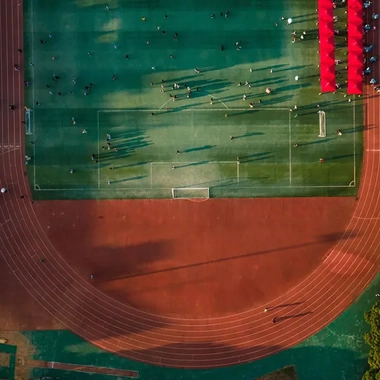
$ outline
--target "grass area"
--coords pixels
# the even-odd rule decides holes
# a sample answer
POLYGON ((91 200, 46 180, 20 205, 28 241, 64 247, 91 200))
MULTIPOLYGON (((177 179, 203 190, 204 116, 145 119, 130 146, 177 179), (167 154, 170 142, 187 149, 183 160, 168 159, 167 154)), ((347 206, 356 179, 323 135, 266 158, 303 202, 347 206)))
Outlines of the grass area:
POLYGON ((294 366, 289 366, 279 370, 263 376, 255 380, 297 380, 298 378, 296 372, 296 370, 294 366))
POLYGON ((11 379, 13 378, 14 370, 15 372, 17 346, 13 344, 0 344, 0 378, 11 379))
MULTIPOLYGON (((162 0, 159 5, 150 1, 129 2, 110 1, 58 0, 52 8, 46 0, 25 1, 26 79, 32 82, 26 89, 26 102, 31 108, 29 129, 32 134, 27 136, 28 171, 34 199, 167 198, 172 197, 172 188, 207 188, 211 197, 301 196, 356 195, 359 183, 362 158, 362 101, 358 98, 348 103, 343 93, 319 95, 317 40, 315 2, 303 2, 298 0, 241 2, 234 4, 229 0, 203 2, 192 0, 185 5, 162 0), (318 138, 318 110, 325 110, 327 119, 327 138, 318 138), (291 34, 294 29, 298 36, 307 31, 304 39, 291 44, 291 34), (280 19, 284 15, 291 15, 294 21, 290 26, 280 19), (111 134, 110 151, 106 144, 106 134, 111 134), (333 133, 341 128, 343 137, 333 133), (230 9, 229 17, 225 18, 225 9, 230 9), (266 94, 266 88, 272 88, 272 94, 266 94), (180 89, 171 89, 176 82, 180 89), (188 99, 188 86, 192 91, 188 99), (54 74, 60 78, 53 81, 54 74)), ((197 191, 192 190, 182 194, 197 196, 197 191)))

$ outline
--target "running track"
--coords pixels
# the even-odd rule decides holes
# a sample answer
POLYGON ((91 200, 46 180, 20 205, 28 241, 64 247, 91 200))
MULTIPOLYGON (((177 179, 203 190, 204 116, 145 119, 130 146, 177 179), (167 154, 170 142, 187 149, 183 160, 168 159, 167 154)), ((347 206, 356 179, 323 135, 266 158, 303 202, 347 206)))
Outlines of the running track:
MULTIPOLYGON (((0 1, 1 23, 0 34, 2 50, 0 58, 1 100, 0 119, 0 159, 1 171, 0 186, 6 186, 9 192, 0 198, 0 252, 10 269, 31 296, 45 309, 70 330, 102 348, 133 359, 166 366, 207 368, 230 365, 255 360, 292 346, 320 330, 339 315, 364 289, 378 271, 379 260, 377 254, 380 241, 380 164, 379 97, 374 95, 371 86, 364 87, 368 97, 365 125, 370 126, 365 131, 365 156, 359 196, 354 213, 340 241, 329 252, 322 265, 301 283, 273 301, 273 305, 303 302, 292 309, 292 314, 299 317, 286 319, 274 324, 270 323, 274 312, 263 313, 263 308, 257 308, 241 313, 209 320, 190 320, 157 316, 128 307, 108 297, 91 286, 66 263, 48 240, 35 214, 30 198, 29 184, 25 172, 23 146, 23 80, 21 56, 17 49, 22 46, 22 0, 0 1), (13 64, 20 62, 21 72, 14 72, 13 64), (16 111, 8 110, 8 104, 16 104, 16 111), (39 263, 39 257, 47 258, 45 266, 39 263), (22 193, 27 198, 19 198, 22 193)), ((378 46, 379 32, 370 32, 369 36, 378 46)), ((286 316, 285 309, 278 308, 275 317, 286 316)), ((374 76, 380 77, 377 71, 374 76)))

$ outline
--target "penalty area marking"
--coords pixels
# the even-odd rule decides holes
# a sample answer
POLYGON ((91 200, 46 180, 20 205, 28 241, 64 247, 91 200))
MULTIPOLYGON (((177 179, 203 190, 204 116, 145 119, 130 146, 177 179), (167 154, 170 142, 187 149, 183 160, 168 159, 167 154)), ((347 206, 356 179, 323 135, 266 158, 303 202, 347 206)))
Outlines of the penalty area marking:
POLYGON ((217 97, 212 94, 207 93, 208 95, 209 96, 213 98, 214 99, 215 99, 219 102, 227 109, 229 109, 229 107, 221 100, 217 97))
MULTIPOLYGON (((256 189, 273 188, 284 188, 288 187, 301 188, 351 188, 355 186, 355 180, 351 181, 349 185, 330 185, 310 186, 306 185, 296 186, 292 186, 292 159, 291 116, 289 112, 289 121, 288 120, 289 135, 289 186, 244 186, 244 188, 256 189)), ((191 112, 196 111, 200 112, 217 111, 224 111, 227 109, 231 112, 236 111, 250 111, 248 110, 257 111, 255 110, 269 111, 273 110, 280 111, 288 111, 288 108, 268 108, 249 109, 247 108, 229 108, 221 101, 215 97, 219 101, 227 108, 191 108, 180 111, 186 111, 191 112)), ((157 109, 97 109, 97 123, 98 145, 98 157, 100 154, 100 113, 140 112, 157 112, 157 109)), ((76 191, 89 190, 87 189, 78 188, 68 189, 60 189, 56 188, 52 189, 46 188, 43 189, 36 185, 36 175, 34 174, 34 189, 40 191, 76 191)), ((153 190, 153 164, 166 164, 171 165, 171 163, 163 162, 150 162, 150 188, 140 188, 146 190, 153 190)), ((102 190, 109 191, 109 186, 104 189, 101 188, 100 167, 100 162, 99 160, 97 169, 98 171, 97 189, 102 190)), ((239 165, 238 163, 236 178, 238 184, 240 181, 240 174, 239 165)), ((233 163, 229 161, 216 161, 214 162, 209 162, 214 164, 233 163)), ((160 111, 170 100, 170 99, 161 106, 160 111)), ((355 165, 355 151, 354 154, 354 173, 356 168, 355 165)), ((123 187, 119 189, 136 189, 134 188, 123 187)), ((368 150, 371 151, 380 151, 380 149, 368 150)), ((165 189, 167 188, 155 188, 155 190, 165 189)), ((354 126, 355 124, 355 112, 354 114, 354 126)), ((118 189, 120 188, 112 186, 113 188, 118 189)), ((354 143, 354 150, 355 148, 355 141, 354 143)), ((34 170, 35 172, 35 164, 34 166, 34 170)))
POLYGON ((171 99, 170 99, 166 101, 159 109, 160 112, 165 105, 166 107, 166 103, 167 104, 171 101, 173 100, 171 99))
MULTIPOLYGON (((97 110, 97 113, 111 113, 132 112, 158 112, 169 102, 165 102, 159 109, 109 109, 97 110)), ((243 107, 235 108, 228 108, 229 112, 238 111, 285 111, 289 112, 289 108, 275 107, 266 107, 265 106, 258 108, 241 108, 243 107)), ((222 111, 226 111, 226 108, 209 107, 211 108, 193 107, 195 108, 190 108, 182 109, 178 111, 174 108, 168 112, 195 112, 222 111)))

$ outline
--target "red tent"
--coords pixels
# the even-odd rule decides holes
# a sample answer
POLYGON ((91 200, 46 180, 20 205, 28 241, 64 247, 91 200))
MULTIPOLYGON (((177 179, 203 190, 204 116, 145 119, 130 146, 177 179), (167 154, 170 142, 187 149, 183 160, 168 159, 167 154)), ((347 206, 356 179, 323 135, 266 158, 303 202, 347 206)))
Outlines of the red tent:
POLYGON ((350 36, 353 37, 359 37, 361 39, 363 36, 363 27, 361 22, 359 25, 355 24, 350 25, 349 30, 350 36))
POLYGON ((322 82, 321 83, 321 91, 324 92, 332 92, 336 91, 336 87, 335 84, 326 80, 322 82))
POLYGON ((348 93, 351 94, 361 95, 362 93, 362 84, 349 83, 348 86, 348 93))
POLYGON ((336 91, 336 75, 335 71, 334 36, 333 13, 333 0, 319 0, 318 4, 319 16, 319 33, 320 39, 319 43, 320 59, 320 84, 322 92, 332 92, 336 91))
POLYGON ((348 8, 348 94, 362 94, 363 84, 363 22, 362 18, 363 0, 350 0, 348 8))

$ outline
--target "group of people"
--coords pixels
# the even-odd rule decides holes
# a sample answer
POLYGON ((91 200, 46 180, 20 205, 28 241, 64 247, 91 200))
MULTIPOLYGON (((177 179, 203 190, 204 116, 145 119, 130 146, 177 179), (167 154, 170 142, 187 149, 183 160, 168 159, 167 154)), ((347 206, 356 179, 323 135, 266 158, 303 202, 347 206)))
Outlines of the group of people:
MULTIPOLYGON (((183 87, 186 91, 186 97, 191 98, 193 90, 200 91, 199 87, 192 88, 191 85, 175 83, 169 85, 172 91, 178 90, 183 87)), ((374 43, 364 47, 364 52, 372 54, 368 59, 368 63, 372 64, 378 62, 378 56, 372 53, 374 49, 374 43)), ((293 31, 291 36, 292 40, 291 42, 294 43, 298 40, 303 40, 307 35, 306 31, 301 32, 293 31)), ((94 87, 96 87, 91 83, 83 88, 82 93, 86 97, 94 87)), ((372 71, 371 67, 367 66, 367 58, 365 58, 363 71, 365 75, 370 75, 372 71)), ((378 82, 377 78, 372 78, 370 81, 376 91, 380 93, 380 86, 376 86, 378 82)), ((365 23, 362 30, 366 31, 376 29, 376 25, 365 23)), ((63 95, 60 91, 56 92, 52 91, 50 83, 46 85, 50 95, 63 95)), ((54 38, 53 34, 48 34, 48 40, 40 39, 40 44, 46 44, 54 38)), ((160 84, 160 90, 162 93, 166 91, 167 85, 163 79, 160 84)), ((345 6, 346 0, 338 0, 333 2, 335 6, 345 6)), ((229 10, 220 12, 220 17, 229 18, 230 14, 229 10)), ((372 1, 366 0, 362 6, 366 9, 372 5, 372 1)), ((291 18, 286 19, 282 16, 281 20, 289 25, 294 22, 291 18)), ((236 41, 235 46, 236 50, 242 50, 242 45, 241 41, 236 41)), ((106 145, 103 149, 111 150, 111 145, 107 135, 106 145)), ((175 101, 179 97, 175 94, 169 94, 169 100, 175 101)), ((59 83, 60 75, 53 74, 52 80, 59 83)), ((376 21, 379 16, 377 13, 372 13, 371 20, 376 21)), ((253 108, 255 104, 251 101, 247 101, 248 108, 253 108)), ((244 82, 247 89, 251 89, 251 84, 247 81, 244 82)), ((159 25, 157 28, 162 34, 167 34, 159 25)), ((19 64, 14 64, 14 70, 19 72, 19 64)), ((99 158, 92 154, 91 159, 96 162, 99 158)), ((197 68, 193 68, 196 74, 200 74, 201 70, 197 68)), ((76 86, 76 77, 72 77, 72 84, 76 86)), ((211 13, 211 19, 217 18, 216 13, 211 13)), ((176 42, 178 38, 178 33, 175 33, 173 39, 176 42)), ((268 87, 265 92, 270 95, 272 90, 268 87)), ((116 81, 116 74, 112 74, 111 80, 116 81)), ((245 93, 241 96, 244 101, 248 98, 245 93)), ((129 60, 129 54, 124 54, 125 59, 129 60)), ((75 125, 77 121, 72 117, 72 124, 75 125)), ((26 80, 24 85, 29 86, 30 81, 26 80)), ((213 104, 215 98, 210 98, 210 104, 213 104)), ((221 44, 221 50, 225 51, 225 46, 221 44)), ((341 60, 337 59, 334 63, 340 64, 341 60)), ((147 21, 145 16, 141 18, 143 22, 147 21)), ((106 11, 111 11, 110 7, 106 6, 106 11)), ((237 86, 243 86, 243 82, 239 82, 237 86)), ((92 52, 88 52, 89 57, 93 56, 92 52)), ((115 50, 119 48, 115 43, 114 45, 115 50)), ((339 21, 335 15, 334 22, 339 21)), ((52 56, 52 60, 56 60, 56 56, 52 56)), ((152 66, 152 70, 156 70, 156 66, 152 66)), ((71 90, 67 90, 69 94, 74 92, 71 90)), ((10 105, 10 109, 14 109, 14 105, 10 105)), ((82 133, 87 133, 87 130, 83 129, 82 133)), ((173 53, 169 58, 174 59, 173 53)), ((163 17, 168 19, 168 14, 163 17)), ((73 168, 69 173, 74 173, 73 168)), ((269 71, 273 74, 273 68, 269 71)), ((151 86, 156 85, 152 81, 151 86)), ((277 28, 278 24, 276 21, 275 25, 277 28)), ((29 65, 34 66, 34 62, 29 65)), ((341 85, 337 85, 338 90, 341 85)), ((112 150, 117 151, 117 147, 112 150)), ((299 116, 296 112, 295 117, 299 116)), ((335 34, 339 34, 338 30, 335 34)), ((252 73, 252 69, 248 70, 252 73)), ((39 105, 38 101, 35 105, 39 105)), ((153 111, 152 115, 156 115, 153 111)), ((297 75, 296 80, 299 80, 297 75)))

